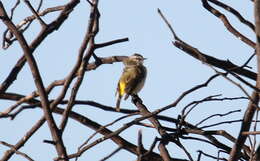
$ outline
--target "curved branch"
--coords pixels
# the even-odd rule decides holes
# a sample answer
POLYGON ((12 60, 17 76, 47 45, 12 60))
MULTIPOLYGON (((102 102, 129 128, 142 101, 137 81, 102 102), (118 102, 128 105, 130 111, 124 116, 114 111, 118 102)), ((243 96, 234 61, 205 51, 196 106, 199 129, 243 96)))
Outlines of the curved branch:
POLYGON ((203 63, 209 64, 211 65, 227 71, 230 71, 235 73, 246 77, 253 80, 256 80, 257 75, 256 73, 249 70, 243 68, 234 64, 228 60, 227 61, 219 59, 216 58, 208 55, 201 52, 197 49, 193 47, 187 43, 181 40, 174 31, 172 27, 160 10, 158 8, 158 12, 159 14, 167 25, 173 35, 174 41, 173 40, 173 45, 191 56, 197 59, 203 63))
POLYGON ((206 9, 211 13, 220 19, 223 23, 227 29, 229 31, 234 35, 240 39, 242 41, 253 48, 255 48, 256 44, 256 43, 252 41, 242 34, 235 29, 229 22, 226 16, 208 4, 207 0, 202 0, 203 6, 206 9))
POLYGON ((228 5, 221 2, 217 0, 208 0, 211 2, 220 7, 221 7, 227 11, 228 11, 238 18, 240 21, 242 23, 246 25, 254 32, 255 32, 255 28, 254 24, 247 20, 236 10, 230 6, 228 6, 228 5))

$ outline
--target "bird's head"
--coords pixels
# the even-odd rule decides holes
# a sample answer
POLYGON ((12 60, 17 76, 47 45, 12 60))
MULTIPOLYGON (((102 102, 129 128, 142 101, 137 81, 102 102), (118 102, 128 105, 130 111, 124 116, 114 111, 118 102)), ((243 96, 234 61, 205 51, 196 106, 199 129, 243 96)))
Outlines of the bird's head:
POLYGON ((141 55, 137 53, 136 53, 132 55, 127 58, 124 62, 125 65, 139 65, 143 64, 143 61, 147 58, 145 58, 141 55))

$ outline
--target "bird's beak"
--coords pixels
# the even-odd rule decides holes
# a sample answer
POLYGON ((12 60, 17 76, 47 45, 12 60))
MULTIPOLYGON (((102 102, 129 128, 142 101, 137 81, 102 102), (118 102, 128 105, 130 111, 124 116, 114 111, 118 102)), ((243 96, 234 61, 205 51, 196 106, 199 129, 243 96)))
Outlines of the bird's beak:
POLYGON ((143 60, 147 60, 147 58, 143 58, 143 60))

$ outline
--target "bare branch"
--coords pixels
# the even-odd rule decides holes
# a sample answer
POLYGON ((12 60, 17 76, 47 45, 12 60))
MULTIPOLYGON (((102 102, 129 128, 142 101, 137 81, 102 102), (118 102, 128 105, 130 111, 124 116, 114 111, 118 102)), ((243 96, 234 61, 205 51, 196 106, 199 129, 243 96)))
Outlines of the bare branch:
POLYGON ((222 114, 214 114, 205 118, 196 124, 195 126, 197 126, 210 119, 211 118, 218 116, 221 117, 234 113, 239 112, 241 112, 241 110, 232 110, 234 111, 230 111, 226 113, 222 114))
MULTIPOLYGON (((200 128, 203 129, 212 127, 221 125, 225 124, 238 123, 243 121, 243 119, 237 119, 239 120, 234 120, 226 121, 218 122, 213 124, 201 126, 200 128)), ((252 122, 256 122, 256 120, 252 120, 252 122)), ((258 120, 257 122, 259 122, 258 120)))
POLYGON ((204 8, 206 9, 221 20, 227 29, 229 31, 235 36, 245 43, 253 48, 255 48, 256 44, 256 43, 252 41, 242 34, 231 25, 226 17, 226 16, 216 9, 209 5, 207 1, 209 0, 201 0, 204 8))
MULTIPOLYGON (((239 158, 238 151, 239 153, 243 144, 244 144, 247 137, 248 136, 243 135, 243 132, 245 132, 249 131, 252 120, 259 102, 259 92, 254 91, 252 95, 253 100, 250 101, 246 111, 244 115, 243 121, 241 127, 237 140, 233 147, 231 153, 230 151, 229 161, 235 161, 239 158)), ((257 64, 258 65, 257 68, 258 73, 257 77, 256 88, 260 89, 260 14, 259 16, 260 10, 260 0, 255 0, 254 7, 255 22, 256 28, 256 38, 257 42, 256 46, 257 64)))
POLYGON ((31 4, 29 0, 24 0, 24 1, 28 7, 37 19, 40 23, 42 26, 43 27, 47 27, 46 23, 44 22, 38 14, 36 10, 35 12, 35 10, 31 4))
POLYGON ((59 156, 65 160, 67 160, 67 156, 65 147, 62 140, 55 122, 53 117, 51 113, 48 97, 45 90, 40 73, 36 62, 32 54, 32 52, 25 39, 12 22, 6 13, 2 3, 0 1, 0 15, 4 16, 6 18, 2 20, 5 24, 16 37, 18 40, 22 49, 23 49, 24 55, 28 63, 34 78, 34 81, 40 96, 41 102, 43 108, 44 114, 48 123, 53 139, 56 143, 55 147, 59 156))
MULTIPOLYGON (((129 41, 128 37, 100 42, 96 40, 101 26, 99 26, 101 13, 98 8, 99 0, 70 0, 59 6, 50 6, 42 0, 35 2, 24 0, 25 10, 30 12, 15 25, 13 21, 19 16, 16 12, 24 6, 20 5, 20 0, 15 0, 7 12, 4 7, 4 2, 0 1, 0 20, 6 24, 7 30, 3 31, 3 48, 6 49, 18 42, 23 52, 22 56, 6 75, 0 85, 0 99, 8 103, 0 112, 0 120, 9 119, 17 121, 18 117, 22 117, 25 112, 35 111, 40 108, 44 112, 34 124, 14 145, 4 142, 0 143, 9 147, 2 156, 1 161, 8 161, 16 153, 31 161, 30 157, 20 151, 43 124, 47 121, 52 138, 48 140, 44 139, 43 142, 56 147, 57 155, 52 159, 66 161, 76 158, 80 160, 82 155, 107 141, 113 142, 117 146, 101 157, 101 161, 111 159, 122 149, 135 155, 138 161, 195 161, 200 161, 210 158, 217 160, 228 160, 224 157, 230 156, 229 161, 239 160, 243 161, 248 160, 253 161, 259 158, 258 154, 260 147, 256 147, 260 133, 257 129, 258 121, 260 82, 260 17, 260 0, 255 0, 255 26, 238 10, 218 0, 201 0, 203 5, 202 9, 207 10, 222 21, 227 30, 241 40, 240 44, 244 43, 254 49, 254 53, 249 56, 240 64, 235 64, 228 60, 223 60, 203 52, 182 40, 159 8, 158 13, 172 36, 172 45, 214 70, 215 74, 207 78, 199 84, 189 87, 171 100, 166 106, 158 107, 153 111, 149 111, 141 99, 135 94, 131 95, 133 103, 137 109, 133 110, 125 108, 118 113, 113 106, 104 104, 95 100, 81 100, 77 99, 88 70, 93 72, 101 66, 110 67, 104 64, 110 64, 126 61, 126 55, 114 56, 110 53, 105 57, 100 56, 108 53, 99 53, 99 49, 119 43, 129 41), (80 3, 87 5, 88 9, 85 13, 89 14, 89 18, 85 16, 86 28, 73 66, 61 80, 53 81, 46 89, 33 54, 37 49, 49 35, 60 28, 80 3), (84 129, 95 130, 79 144, 76 152, 68 154, 62 138, 68 124, 72 119, 74 124, 83 125, 84 129), (244 114, 239 113, 243 118, 233 116, 234 113, 242 111, 236 109, 208 114, 204 114, 195 120, 190 118, 195 114, 194 109, 198 111, 201 104, 210 102, 211 106, 217 101, 227 101, 236 104, 245 101, 249 104, 244 114), (26 63, 30 66, 36 88, 32 92, 24 94, 20 91, 7 92, 11 86, 15 85, 15 81, 26 63), (207 87, 216 81, 221 76, 233 84, 241 90, 240 95, 222 96, 226 91, 218 93, 207 87), (82 111, 91 109, 111 114, 111 119, 103 125, 99 124, 95 117, 89 118, 72 110, 77 106, 82 111), (256 33, 256 43, 249 39, 234 27, 224 13, 231 14, 244 25, 256 33), (141 127, 143 131, 148 129, 154 131, 153 137, 143 138, 140 130, 134 144, 130 143, 126 135, 134 126, 141 127), (199 149, 198 158, 194 158, 194 153, 188 144, 194 141, 206 146, 199 149), (180 155, 181 158, 171 158, 179 155, 171 150, 172 146, 177 147, 186 156, 180 155), (239 134, 227 129, 241 123, 241 128, 239 134), (38 28, 34 27, 40 27, 35 37, 26 38, 27 33, 38 28), (143 139, 151 139, 148 151, 143 139), (55 119, 57 113, 61 119, 57 127, 55 119), (207 153, 207 147, 214 149, 214 153, 207 153), (202 89, 206 89, 208 94, 202 96, 202 89), (254 61, 257 60, 257 73, 255 71, 254 61), (48 23, 44 21, 44 15, 48 15, 48 23), (40 25, 30 25, 37 20, 40 25), (248 90, 253 90, 253 94, 249 94, 248 90), (182 109, 175 111, 179 105, 182 109), (181 113, 166 113, 172 111, 181 113), (194 125, 189 120, 195 121, 194 125), (27 39, 32 41, 28 44, 27 39), (209 120, 213 118, 218 121, 209 120), (9 107, 9 102, 13 103, 9 107), (51 8, 42 8, 46 6, 51 8), (9 17, 6 12, 10 13, 9 17), (203 125, 210 121, 207 125, 203 125)), ((226 102, 221 102, 222 106, 226 102)), ((218 108, 222 110, 227 108, 218 108)))
POLYGON ((58 99, 55 100, 53 104, 54 107, 63 99, 68 88, 72 80, 74 75, 78 72, 78 76, 76 82, 73 87, 69 101, 67 106, 63 114, 61 122, 59 127, 61 131, 62 132, 63 132, 65 128, 68 121, 69 114, 72 109, 80 86, 83 80, 85 72, 85 69, 91 56, 94 54, 95 46, 95 37, 99 30, 99 17, 100 17, 98 9, 98 0, 93 0, 93 6, 91 6, 90 18, 88 28, 86 33, 85 38, 82 43, 82 45, 79 51, 77 63, 70 74, 68 78, 68 80, 65 84, 62 92, 58 99), (83 53, 84 53, 87 47, 88 46, 89 46, 88 50, 87 50, 85 55, 83 58, 83 53))
POLYGON ((230 6, 221 2, 217 0, 208 0, 211 2, 220 7, 221 7, 227 11, 231 13, 239 19, 241 23, 245 24, 246 25, 250 28, 251 28, 253 32, 255 31, 255 27, 254 24, 244 18, 239 12, 239 11, 236 10, 230 6))
POLYGON ((193 47, 185 42, 184 42, 178 37, 169 23, 165 17, 159 9, 158 11, 160 15, 163 19, 171 31, 173 35, 175 41, 173 41, 173 45, 182 50, 186 53, 195 58, 199 60, 203 63, 209 64, 216 67, 220 68, 227 71, 231 71, 240 75, 244 76, 253 80, 256 80, 257 74, 253 72, 242 68, 234 64, 228 60, 226 61, 218 59, 208 55, 201 52, 197 49, 193 47))
MULTIPOLYGON (((47 28, 43 28, 42 30, 32 42, 30 45, 30 49, 32 53, 42 42, 46 37, 54 31, 58 30, 59 28, 68 17, 69 15, 77 5, 80 2, 77 0, 72 0, 64 6, 64 8, 60 14, 53 22, 49 24, 47 28)), ((15 81, 19 72, 20 72, 24 65, 26 61, 25 57, 23 55, 17 62, 7 77, 1 85, 0 88, 0 93, 1 93, 5 92, 14 81, 14 79, 15 81)))
MULTIPOLYGON (((168 139, 169 135, 162 127, 159 121, 153 116, 152 116, 147 119, 154 125, 154 126, 157 130, 160 135, 161 135, 162 139, 164 139, 166 140, 159 143, 159 147, 160 153, 164 161, 170 161, 170 156, 166 147, 168 141, 166 141, 168 139)), ((151 113, 147 108, 142 102, 142 101, 137 95, 133 95, 132 97, 132 101, 139 110, 141 115, 144 117, 147 115, 150 115, 151 113)))
POLYGON ((12 7, 11 12, 10 18, 12 21, 12 17, 13 19, 15 9, 19 6, 20 2, 20 0, 17 0, 14 6, 12 7))
POLYGON ((112 153, 100 160, 101 161, 106 161, 107 160, 117 153, 123 148, 121 147, 116 148, 114 151, 110 152, 112 153))
POLYGON ((87 145, 90 140, 104 129, 116 123, 117 122, 129 117, 136 115, 138 113, 134 113, 130 114, 120 117, 119 118, 115 120, 110 123, 100 127, 100 128, 96 130, 96 132, 91 135, 78 149, 78 153, 85 145, 87 145))
POLYGON ((0 141, 0 144, 4 145, 10 148, 15 151, 15 153, 22 156, 28 160, 30 161, 34 161, 31 157, 26 154, 15 149, 15 146, 14 146, 3 141, 0 141))
POLYGON ((199 153, 204 155, 205 156, 216 160, 220 160, 227 161, 227 159, 223 158, 216 157, 212 155, 210 155, 206 153, 205 153, 202 151, 198 151, 199 153))
POLYGON ((137 161, 142 161, 143 154, 141 153, 145 150, 144 149, 142 141, 142 132, 140 129, 138 132, 138 145, 137 149, 138 155, 137 161))
POLYGON ((256 105, 257 105, 259 101, 259 97, 257 93, 255 92, 254 91, 251 97, 254 100, 250 100, 250 102, 244 115, 243 121, 241 127, 238 138, 233 146, 231 153, 230 151, 229 161, 234 161, 238 159, 239 157, 239 153, 241 149, 241 148, 244 144, 245 140, 246 140, 247 136, 243 135, 243 132, 249 131, 252 120, 253 117, 256 109, 256 105))
POLYGON ((105 47, 119 43, 125 42, 130 40, 127 38, 121 38, 123 39, 118 39, 103 43, 99 44, 95 44, 94 48, 96 49, 100 48, 105 47))

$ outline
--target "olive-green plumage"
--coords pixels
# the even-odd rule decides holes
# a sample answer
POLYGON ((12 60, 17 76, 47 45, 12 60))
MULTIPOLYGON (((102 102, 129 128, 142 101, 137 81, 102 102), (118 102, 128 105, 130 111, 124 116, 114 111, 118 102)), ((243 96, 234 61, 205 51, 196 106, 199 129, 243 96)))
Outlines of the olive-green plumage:
POLYGON ((145 58, 139 54, 135 54, 125 59, 123 62, 125 66, 122 74, 118 83, 117 92, 118 96, 116 104, 116 110, 118 111, 120 110, 120 106, 121 98, 125 95, 124 99, 126 100, 129 96, 130 95, 136 94, 143 88, 145 81, 147 73, 146 67, 143 64, 143 60, 145 60, 145 58))

